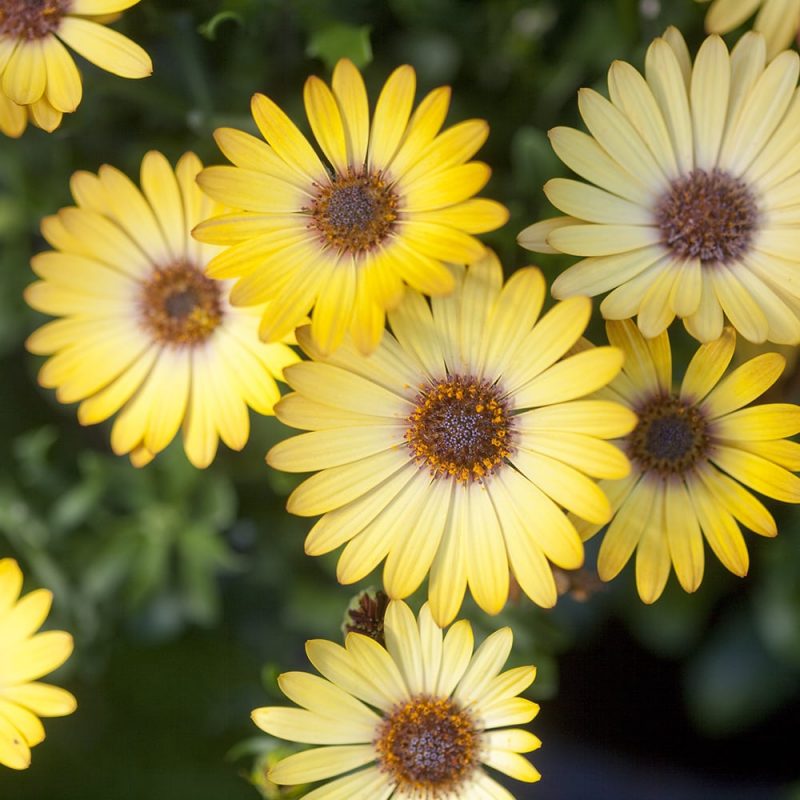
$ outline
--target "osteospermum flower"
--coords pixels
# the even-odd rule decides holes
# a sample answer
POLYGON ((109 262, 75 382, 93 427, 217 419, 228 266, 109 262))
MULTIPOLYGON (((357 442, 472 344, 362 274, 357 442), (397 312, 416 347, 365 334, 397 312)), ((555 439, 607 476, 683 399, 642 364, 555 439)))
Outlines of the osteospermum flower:
POLYGON ((301 672, 284 673, 278 680, 281 690, 302 708, 267 707, 253 711, 254 722, 267 733, 287 740, 323 746, 288 756, 270 769, 269 779, 279 784, 310 783, 349 773, 302 796, 309 800, 339 797, 360 800, 478 798, 513 798, 485 771, 486 766, 528 783, 541 777, 527 759, 519 755, 539 748, 539 739, 523 729, 505 727, 528 723, 538 713, 538 705, 518 696, 535 680, 535 667, 521 667, 500 673, 512 648, 513 634, 508 627, 494 633, 473 653, 473 633, 465 619, 454 624, 443 637, 426 604, 416 620, 406 603, 393 601, 386 612, 386 647, 359 633, 349 633, 344 647, 326 640, 311 640, 306 647, 308 658, 323 677, 301 672))
POLYGON ((52 593, 45 589, 35 590, 20 599, 23 577, 17 562, 9 558, 0 559, 0 763, 13 769, 26 769, 31 763, 31 748, 43 741, 46 734, 39 718, 65 716, 76 710, 76 701, 72 694, 60 688, 39 682, 37 680, 62 665, 73 652, 73 640, 69 634, 61 631, 37 632, 49 613, 52 601, 52 593))
POLYGON ((570 216, 546 220, 520 233, 521 245, 544 253, 557 251, 588 257, 565 271, 553 284, 554 296, 595 295, 612 290, 599 307, 607 319, 637 318, 644 336, 657 337, 678 315, 692 335, 704 342, 716 340, 722 334, 724 314, 747 340, 793 344, 800 341, 800 243, 798 236, 800 193, 800 95, 796 91, 800 59, 795 52, 783 52, 765 67, 765 41, 759 34, 746 33, 730 55, 718 35, 705 39, 693 66, 680 33, 673 28, 649 46, 645 79, 629 64, 615 61, 609 72, 610 101, 588 88, 580 91, 579 106, 591 136, 569 128, 555 128, 550 134, 553 147, 564 162, 594 185, 568 179, 551 180, 544 188, 551 202, 570 216))
MULTIPOLYGON (((750 18, 758 10, 753 26, 754 30, 764 35, 767 43, 767 58, 771 59, 779 52, 789 46, 798 33, 800 26, 800 0, 714 0, 708 10, 705 21, 706 30, 710 33, 724 34, 733 30, 750 18)), ((710 0, 695 0, 699 2, 707 2, 710 0)))
POLYGON ((54 249, 33 257, 32 268, 42 280, 27 288, 26 301, 38 311, 62 317, 43 326, 26 341, 30 352, 51 356, 38 374, 41 385, 57 389, 56 396, 64 404, 79 401, 78 418, 83 425, 98 423, 118 412, 111 431, 111 446, 117 454, 129 453, 133 464, 142 466, 168 445, 182 425, 184 448, 194 466, 206 467, 215 456, 219 437, 231 448, 242 449, 249 436, 248 406, 263 414, 271 414, 280 393, 274 380, 282 378, 282 367, 299 359, 285 343, 263 344, 256 335, 261 308, 233 308, 228 301, 230 282, 215 281, 204 274, 204 267, 219 249, 193 241, 189 231, 198 221, 222 209, 200 191, 194 179, 203 166, 193 153, 183 155, 174 171, 162 153, 150 152, 143 159, 141 170, 142 193, 121 171, 105 164, 98 173, 76 172, 70 185, 77 204, 43 220, 41 232, 54 249))
MULTIPOLYGON (((624 371, 599 396, 622 401, 639 415, 639 425, 620 442, 634 466, 629 476, 621 481, 601 482, 616 512, 601 543, 597 569, 602 580, 613 580, 636 550, 636 583, 642 600, 652 603, 661 595, 672 564, 682 587, 690 593, 699 587, 704 573, 704 538, 725 567, 740 577, 748 573, 749 559, 740 524, 763 536, 776 536, 777 530, 773 516, 747 488, 783 502, 800 503, 800 479, 789 470, 800 470, 800 444, 786 439, 800 431, 800 405, 776 403, 745 407, 769 388, 782 373, 786 360, 778 354, 766 353, 749 360, 723 378, 735 350, 735 333, 727 327, 719 340, 700 346, 688 367, 678 390, 673 387, 670 343, 667 333, 646 341, 631 321, 607 323, 609 341, 626 351, 624 371)), ((576 521, 579 530, 587 539, 600 528, 576 521)))
POLYGON ((74 111, 82 99, 82 83, 77 67, 65 45, 102 69, 127 78, 144 78, 152 73, 152 63, 146 52, 132 41, 103 24, 108 16, 135 5, 140 0, 0 0, 0 131, 10 136, 20 136, 24 131, 29 117, 39 127, 51 132, 60 125, 63 114, 74 111))
POLYGON ((362 579, 386 557, 383 579, 388 596, 399 600, 414 591, 431 570, 429 593, 434 616, 441 625, 454 619, 468 584, 477 603, 490 614, 499 612, 507 600, 510 567, 523 590, 538 604, 551 607, 558 597, 549 561, 570 570, 582 565, 582 544, 561 506, 599 524, 610 519, 610 505, 592 478, 623 478, 630 469, 624 454, 603 439, 619 437, 634 428, 635 416, 621 404, 577 400, 607 384, 621 370, 622 351, 606 347, 564 358, 590 321, 591 303, 587 298, 571 298, 539 319, 546 287, 538 268, 519 269, 503 287, 501 266, 492 255, 467 268, 451 267, 456 290, 448 297, 433 299, 431 308, 419 292, 410 291, 389 317, 392 330, 370 357, 361 355, 349 340, 333 356, 322 355, 306 327, 298 330, 298 341, 312 359, 286 369, 286 380, 295 391, 276 405, 277 418, 289 425, 310 431, 275 445, 266 458, 274 468, 295 472, 321 470, 296 488, 288 500, 288 511, 304 516, 323 515, 306 538, 306 553, 319 556, 347 542, 338 564, 337 578, 345 584, 362 579))
POLYGON ((467 263, 482 255, 483 247, 472 234, 493 230, 507 221, 506 209, 494 201, 473 198, 491 176, 487 164, 468 161, 488 137, 488 126, 483 120, 468 120, 439 133, 449 108, 450 90, 445 87, 430 92, 411 115, 415 91, 415 71, 402 65, 387 79, 370 120, 366 88, 356 67, 345 58, 334 69, 331 89, 314 75, 305 82, 304 99, 309 122, 325 160, 321 160, 302 133, 271 99, 256 93, 251 112, 266 143, 239 130, 221 129, 214 135, 222 151, 236 166, 209 167, 198 177, 207 193, 231 207, 245 210, 205 223, 195 233, 201 240, 231 246, 209 264, 209 275, 222 278, 240 278, 231 295, 234 304, 248 305, 274 299, 263 315, 260 333, 269 342, 294 329, 313 306, 312 335, 326 353, 337 348, 348 329, 361 352, 372 352, 382 335, 386 310, 397 306, 406 284, 426 294, 439 295, 451 292, 454 280, 442 261, 467 263))

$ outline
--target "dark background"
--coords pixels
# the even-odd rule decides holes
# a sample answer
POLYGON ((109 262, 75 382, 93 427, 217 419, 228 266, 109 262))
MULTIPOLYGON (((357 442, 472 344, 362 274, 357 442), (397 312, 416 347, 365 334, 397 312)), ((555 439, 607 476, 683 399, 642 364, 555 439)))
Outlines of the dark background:
MULTIPOLYGON (((515 235, 524 225, 550 214, 540 185, 564 170, 547 145, 546 130, 556 124, 578 124, 575 93, 582 84, 603 88, 607 67, 617 57, 641 67, 646 44, 670 23, 680 25, 693 50, 701 40, 705 7, 688 0, 491 0, 227 0, 145 0, 116 24, 152 54, 156 73, 144 82, 118 79, 83 63, 85 100, 53 136, 31 128, 20 141, 0 140, 0 553, 19 558, 30 584, 54 588, 57 603, 49 624, 75 632, 77 652, 54 680, 77 694, 80 711, 69 719, 47 721, 48 737, 25 774, 0 771, 0 797, 16 800, 222 800, 257 799, 261 765, 276 746, 248 720, 251 708, 281 701, 273 677, 282 670, 307 667, 302 647, 306 637, 339 638, 342 613, 353 591, 334 582, 335 556, 312 560, 301 553, 308 522, 287 515, 282 508, 295 479, 267 469, 262 456, 286 432, 272 419, 257 419, 243 454, 224 451, 205 473, 192 469, 175 446, 141 472, 109 454, 107 427, 81 429, 73 413, 35 385, 39 360, 24 353, 23 340, 43 319, 23 306, 21 290, 32 279, 27 260, 45 246, 38 234, 38 219, 69 203, 68 175, 111 162, 136 177, 143 153, 155 147, 174 160, 191 148, 207 163, 223 163, 210 135, 221 124, 253 130, 248 101, 254 90, 270 94, 303 126, 301 85, 310 72, 327 77, 338 56, 348 55, 364 68, 373 99, 389 72, 401 62, 415 65, 421 93, 444 83, 454 86, 450 123, 473 116, 489 119, 493 133, 480 155, 495 171, 485 194, 508 204, 513 217, 505 228, 487 237, 510 271, 533 257, 516 246, 515 235)), ((800 516, 794 508, 776 508, 781 534, 773 542, 750 535, 751 575, 739 581, 708 557, 707 576, 696 595, 685 596, 672 579, 663 600, 647 608, 636 597, 630 566, 612 586, 598 589, 587 573, 551 613, 522 600, 491 621, 468 604, 463 611, 483 634, 506 622, 516 631, 513 663, 537 663, 540 674, 530 694, 543 705, 533 728, 545 745, 531 758, 544 776, 540 785, 512 787, 518 798, 645 800, 789 800, 800 797, 797 748, 800 707, 800 516)), ((569 261, 554 257, 536 259, 551 277, 569 261)), ((797 378, 784 382, 777 394, 798 401, 797 378)), ((678 362, 691 346, 677 334, 678 362)))

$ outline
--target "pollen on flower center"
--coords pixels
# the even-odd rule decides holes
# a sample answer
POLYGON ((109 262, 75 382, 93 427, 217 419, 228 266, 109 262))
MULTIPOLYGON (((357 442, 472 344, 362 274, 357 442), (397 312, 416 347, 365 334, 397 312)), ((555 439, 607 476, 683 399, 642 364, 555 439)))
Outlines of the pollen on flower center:
POLYGON ((141 322, 158 342, 174 345, 193 345, 204 341, 222 321, 222 296, 219 283, 206 276, 193 265, 185 262, 179 262, 163 268, 157 268, 143 285, 139 301, 141 322))
POLYGON ((418 696, 395 708, 379 725, 375 742, 380 768, 390 774, 404 792, 431 799, 452 795, 476 768, 480 755, 480 735, 471 716, 450 699, 418 696))
POLYGON ((414 456, 421 465, 426 464, 433 475, 452 476, 462 482, 482 478, 492 472, 510 454, 513 441, 513 424, 507 402, 496 385, 470 377, 453 376, 437 382, 422 385, 416 399, 416 406, 409 418, 405 438, 414 456))
POLYGON ((709 440, 706 421, 698 409, 674 396, 660 396, 653 399, 637 410, 640 422, 629 437, 629 454, 644 471, 655 471, 665 476, 671 474, 684 474, 706 455, 709 440))
POLYGON ((31 40, 43 38, 57 30, 60 22, 63 17, 69 10, 73 0, 0 0, 0 38, 8 38, 18 40, 31 40))
POLYGON ((655 214, 664 244, 677 256, 685 258, 699 258, 704 264, 727 263, 741 258, 748 250, 758 224, 758 208, 754 195, 744 182, 724 171, 715 168, 711 173, 697 168, 687 175, 677 178, 657 204, 655 214))
POLYGON ((340 251, 358 254, 374 248, 390 234, 397 218, 398 197, 381 174, 368 172, 356 173, 351 172, 345 175, 335 175, 329 183, 319 187, 311 206, 306 211, 311 215, 310 227, 318 232, 323 243, 340 251))

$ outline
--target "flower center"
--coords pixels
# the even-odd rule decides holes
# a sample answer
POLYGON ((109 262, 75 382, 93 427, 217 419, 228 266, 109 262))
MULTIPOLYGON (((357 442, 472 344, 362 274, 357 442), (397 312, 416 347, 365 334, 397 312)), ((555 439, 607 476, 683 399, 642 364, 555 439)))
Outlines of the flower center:
POLYGON ((675 180, 656 206, 656 219, 661 231, 663 243, 677 256, 685 258, 699 258, 704 266, 713 263, 727 263, 741 258, 748 250, 758 224, 759 215, 755 197, 744 182, 719 169, 709 172, 698 169, 675 180))
POLYGON ((695 406, 685 403, 675 396, 659 396, 648 402, 638 412, 640 422, 629 437, 629 454, 644 471, 655 471, 664 476, 671 474, 684 474, 706 455, 709 439, 706 421, 695 406))
POLYGON ((58 29, 61 19, 68 11, 71 5, 71 0, 0 0, 0 39, 6 38, 18 40, 31 40, 43 38, 58 29))
POLYGON ((433 799, 453 795, 476 767, 479 759, 480 735, 471 716, 449 699, 419 696, 394 709, 378 727, 375 743, 379 766, 391 776, 406 793, 433 799))
POLYGON ((340 251, 358 254, 376 247, 389 235, 397 218, 398 197, 379 172, 349 173, 345 175, 337 175, 327 184, 319 188, 310 208, 305 210, 311 215, 310 226, 318 232, 323 243, 340 251))
POLYGON ((496 385, 470 377, 453 376, 435 383, 423 384, 416 399, 416 406, 409 418, 405 438, 419 465, 427 464, 433 475, 451 476, 462 482, 472 479, 479 479, 489 474, 509 455, 513 437, 513 426, 507 403, 496 385))
POLYGON ((193 265, 185 262, 179 262, 163 268, 156 269, 142 288, 140 303, 141 320, 145 328, 161 343, 175 345, 195 345, 205 340, 220 323, 223 315, 220 283, 207 277, 193 265))

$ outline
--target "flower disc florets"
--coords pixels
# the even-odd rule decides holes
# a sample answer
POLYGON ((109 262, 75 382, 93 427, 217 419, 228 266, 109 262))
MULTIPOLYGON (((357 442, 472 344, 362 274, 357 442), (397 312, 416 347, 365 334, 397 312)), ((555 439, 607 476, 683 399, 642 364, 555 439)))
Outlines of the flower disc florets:
POLYGON ((450 699, 421 696, 412 699, 394 710, 380 725, 375 742, 380 767, 390 774, 400 787, 409 792, 421 792, 426 798, 437 798, 458 790, 459 786, 469 777, 479 761, 480 737, 471 715, 450 699))
POLYGON ((654 471, 664 476, 684 474, 706 455, 709 444, 707 425, 702 413, 693 405, 685 402, 673 395, 655 397, 638 410, 639 422, 629 439, 629 455, 645 471, 654 471))
POLYGON ((356 173, 351 171, 344 175, 335 175, 329 183, 319 187, 310 208, 311 227, 319 233, 322 243, 343 252, 358 254, 373 249, 388 237, 397 218, 398 197, 381 173, 365 172, 356 173))
POLYGON ((143 286, 140 301, 141 320, 145 328, 161 343, 175 345, 195 345, 205 340, 221 322, 223 316, 221 291, 219 282, 207 277, 191 263, 180 262, 164 268, 157 269, 143 286))
POLYGON ((433 475, 451 476, 462 482, 482 478, 489 474, 510 454, 513 441, 512 419, 507 402, 497 385, 468 376, 452 376, 434 383, 422 385, 416 399, 416 406, 408 420, 409 424, 405 438, 418 463, 427 465, 433 475))
POLYGON ((18 40, 31 40, 43 38, 57 30, 60 22, 71 6, 71 0, 0 0, 0 39, 6 38, 18 40))
POLYGON ((696 168, 690 174, 675 179, 656 207, 656 219, 665 244, 675 255, 687 258, 698 258, 705 263, 728 263, 740 259, 749 249, 758 221, 758 208, 753 194, 744 182, 717 168, 709 172, 696 168))

